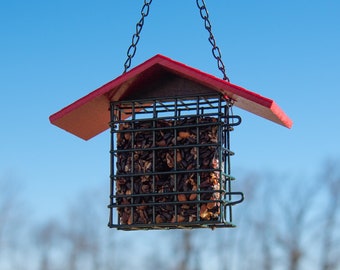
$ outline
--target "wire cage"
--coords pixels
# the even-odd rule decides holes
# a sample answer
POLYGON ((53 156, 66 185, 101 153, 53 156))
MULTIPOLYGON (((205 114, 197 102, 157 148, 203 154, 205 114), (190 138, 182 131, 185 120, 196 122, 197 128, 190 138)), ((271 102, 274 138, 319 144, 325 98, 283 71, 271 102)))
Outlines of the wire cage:
POLYGON ((111 102, 110 106, 111 118, 110 126, 111 130, 111 144, 110 205, 109 227, 125 230, 232 227, 232 206, 243 201, 243 192, 232 192, 231 184, 234 179, 231 175, 230 158, 234 153, 230 149, 230 132, 241 123, 241 118, 231 113, 232 103, 222 95, 218 94, 164 98, 152 98, 111 102))

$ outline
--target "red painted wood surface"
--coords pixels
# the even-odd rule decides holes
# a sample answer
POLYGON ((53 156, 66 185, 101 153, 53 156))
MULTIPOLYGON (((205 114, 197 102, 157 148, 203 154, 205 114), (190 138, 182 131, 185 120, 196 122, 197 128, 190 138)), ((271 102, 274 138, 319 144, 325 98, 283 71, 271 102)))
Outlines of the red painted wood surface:
POLYGON ((110 115, 109 111, 110 101, 117 100, 123 100, 130 95, 142 89, 158 80, 162 80, 167 77, 187 80, 221 93, 234 100, 234 105, 245 110, 272 121, 283 126, 290 128, 292 127, 292 121, 276 103, 272 100, 216 77, 161 55, 157 55, 97 89, 50 116, 50 122, 55 125, 85 140, 89 139, 109 128, 110 115))

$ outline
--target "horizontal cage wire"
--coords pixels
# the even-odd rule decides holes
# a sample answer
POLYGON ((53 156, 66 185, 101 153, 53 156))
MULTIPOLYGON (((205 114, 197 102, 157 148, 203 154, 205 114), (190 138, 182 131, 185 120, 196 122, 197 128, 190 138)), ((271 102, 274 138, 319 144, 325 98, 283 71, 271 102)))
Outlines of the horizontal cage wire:
POLYGON ((230 175, 230 157, 234 154, 230 149, 230 131, 241 122, 241 118, 230 114, 230 102, 221 95, 203 95, 190 97, 135 100, 111 102, 111 165, 110 214, 109 227, 125 230, 150 229, 163 229, 221 227, 232 227, 232 206, 243 201, 243 193, 231 191, 231 181, 235 179, 230 175), (238 196, 238 200, 233 200, 233 196, 238 196))

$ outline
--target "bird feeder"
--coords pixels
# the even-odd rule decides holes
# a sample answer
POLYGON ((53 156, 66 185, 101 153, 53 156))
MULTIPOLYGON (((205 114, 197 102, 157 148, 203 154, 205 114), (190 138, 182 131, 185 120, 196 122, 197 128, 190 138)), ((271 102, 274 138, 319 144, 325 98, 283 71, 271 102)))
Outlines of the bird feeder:
POLYGON ((235 178, 231 175, 230 158, 234 153, 230 150, 230 132, 241 123, 241 117, 232 114, 231 106, 238 107, 288 128, 292 127, 292 122, 274 101, 255 93, 161 55, 157 55, 113 80, 49 117, 51 123, 87 141, 108 128, 111 132, 111 160, 109 218, 109 227, 124 230, 232 227, 232 206, 243 201, 243 193, 232 191, 232 182, 235 178))

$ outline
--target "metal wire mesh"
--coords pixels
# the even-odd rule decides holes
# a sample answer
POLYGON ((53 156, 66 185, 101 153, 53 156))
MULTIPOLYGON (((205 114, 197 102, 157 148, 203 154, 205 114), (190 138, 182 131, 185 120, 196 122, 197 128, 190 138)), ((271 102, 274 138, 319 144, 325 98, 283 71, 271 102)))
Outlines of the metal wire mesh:
POLYGON ((202 95, 198 96, 155 99, 119 101, 111 103, 111 165, 110 210, 109 227, 125 230, 153 229, 200 228, 212 227, 232 227, 232 206, 243 201, 243 193, 231 191, 231 182, 235 179, 231 176, 230 157, 234 154, 230 149, 230 133, 234 127, 240 124, 242 118, 230 114, 231 103, 221 95, 202 95))

